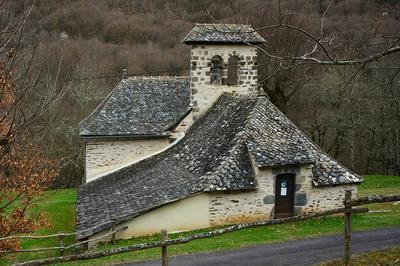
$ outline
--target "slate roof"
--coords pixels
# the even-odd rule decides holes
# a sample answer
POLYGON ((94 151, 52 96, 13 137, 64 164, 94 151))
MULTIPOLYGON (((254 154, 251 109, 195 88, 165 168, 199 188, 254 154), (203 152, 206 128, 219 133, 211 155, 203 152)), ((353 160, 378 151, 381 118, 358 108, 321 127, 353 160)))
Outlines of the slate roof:
POLYGON ((189 81, 180 79, 140 78, 129 78, 122 80, 97 109, 79 124, 80 132, 80 136, 143 136, 167 136, 172 128, 184 118, 191 108, 189 81))
POLYGON ((247 143, 250 153, 254 156, 257 167, 273 167, 286 165, 309 164, 313 164, 313 182, 315 186, 341 185, 346 184, 359 183, 363 181, 361 177, 351 172, 331 158, 317 146, 275 106, 268 100, 259 101, 255 109, 259 109, 252 118, 249 131, 252 132, 247 143))
POLYGON ((250 25, 228 24, 196 24, 189 33, 183 40, 182 42, 187 44, 198 43, 245 43, 258 44, 266 42, 250 25))
POLYGON ((352 173, 325 154, 316 146, 285 116, 265 97, 239 96, 223 94, 203 117, 196 121, 181 141, 164 152, 122 169, 81 186, 78 191, 77 216, 77 231, 83 230, 97 226, 95 231, 87 231, 76 237, 80 239, 110 227, 109 221, 113 220, 121 223, 167 203, 179 200, 205 191, 234 190, 248 190, 255 189, 257 185, 252 166, 250 156, 254 157, 257 166, 261 167, 300 164, 313 164, 314 186, 351 184, 362 182, 362 178, 352 173))
POLYGON ((251 111, 256 103, 256 98, 225 96, 221 97, 207 113, 193 125, 181 141, 164 152, 135 164, 88 183, 79 188, 77 203, 77 232, 101 224, 94 232, 88 231, 77 236, 78 240, 110 226, 107 222, 113 220, 123 222, 168 202, 179 200, 204 191, 225 190, 239 190, 254 189, 256 185, 250 159, 242 137, 245 126, 251 111))

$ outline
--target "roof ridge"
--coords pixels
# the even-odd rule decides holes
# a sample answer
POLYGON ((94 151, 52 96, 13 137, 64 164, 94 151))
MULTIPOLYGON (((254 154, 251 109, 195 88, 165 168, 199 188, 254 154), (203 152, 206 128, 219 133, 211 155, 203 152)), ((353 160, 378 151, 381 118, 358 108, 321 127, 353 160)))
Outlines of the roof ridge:
POLYGON ((266 42, 264 38, 249 24, 244 24, 206 23, 196 23, 188 34, 183 38, 182 42, 186 44, 203 43, 225 43, 260 44, 266 42))

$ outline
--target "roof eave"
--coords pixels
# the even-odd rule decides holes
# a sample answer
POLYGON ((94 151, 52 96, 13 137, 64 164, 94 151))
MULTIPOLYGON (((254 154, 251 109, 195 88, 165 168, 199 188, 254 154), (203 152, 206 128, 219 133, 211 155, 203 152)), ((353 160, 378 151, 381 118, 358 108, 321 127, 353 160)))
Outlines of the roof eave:
POLYGON ((314 161, 306 161, 302 162, 299 162, 283 164, 257 164, 256 162, 256 166, 259 168, 272 168, 287 167, 299 165, 308 165, 313 164, 316 162, 314 161))
POLYGON ((84 135, 80 134, 79 137, 81 139, 147 139, 162 138, 166 138, 170 137, 170 131, 167 131, 162 134, 134 134, 114 135, 84 135))
POLYGON ((333 186, 333 187, 337 186, 354 185, 360 185, 364 180, 349 182, 332 183, 319 183, 313 180, 313 185, 316 187, 328 187, 333 186))

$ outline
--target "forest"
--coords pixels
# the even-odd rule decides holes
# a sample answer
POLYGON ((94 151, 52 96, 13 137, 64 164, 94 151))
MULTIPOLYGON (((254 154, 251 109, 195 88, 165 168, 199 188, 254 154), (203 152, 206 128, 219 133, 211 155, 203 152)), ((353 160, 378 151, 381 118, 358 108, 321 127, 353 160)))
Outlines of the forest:
POLYGON ((126 68, 129 76, 189 75, 190 47, 180 42, 195 23, 224 23, 251 24, 268 42, 260 47, 258 67, 260 88, 264 90, 274 104, 300 127, 313 141, 347 167, 361 174, 400 174, 400 50, 390 50, 400 44, 400 1, 378 0, 319 0, 315 1, 283 0, 180 1, 156 0, 139 1, 135 0, 26 0, 22 1, 2 1, 0 6, 1 44, 1 57, 7 78, 15 89, 12 96, 15 108, 11 108, 3 87, 0 97, 0 144, 3 151, 12 143, 18 143, 20 150, 32 149, 42 162, 52 162, 57 167, 51 187, 77 187, 83 178, 83 142, 78 135, 78 123, 102 101, 122 78, 122 69, 126 68))

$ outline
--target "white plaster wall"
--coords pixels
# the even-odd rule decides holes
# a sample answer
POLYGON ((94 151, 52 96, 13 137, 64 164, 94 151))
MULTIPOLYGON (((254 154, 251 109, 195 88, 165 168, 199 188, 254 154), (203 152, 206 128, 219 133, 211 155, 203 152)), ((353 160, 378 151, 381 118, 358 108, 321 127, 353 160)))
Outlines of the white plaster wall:
POLYGON ((86 182, 92 181, 97 177, 103 174, 120 168, 130 163, 137 161, 166 148, 169 144, 169 138, 164 138, 162 139, 134 140, 87 140, 86 145, 85 170, 86 182))
MULTIPOLYGON (((151 235, 159 232, 163 229, 167 229, 169 233, 210 227, 209 226, 209 209, 208 211, 209 195, 206 193, 202 193, 185 199, 170 203, 141 215, 131 220, 118 225, 116 229, 124 226, 128 226, 128 229, 121 231, 116 234, 116 239, 127 239, 136 236, 151 235)), ((106 230, 89 237, 92 239, 100 236, 110 231, 106 230)))
POLYGON ((191 53, 191 70, 190 74, 191 78, 192 100, 194 107, 195 119, 205 113, 209 108, 218 98, 223 92, 227 92, 243 94, 254 93, 257 91, 257 72, 256 61, 257 57, 256 52, 256 48, 246 45, 193 45, 191 53), (234 86, 218 85, 211 85, 210 82, 211 58, 216 55, 222 56, 224 62, 223 79, 227 78, 227 66, 229 55, 237 55, 240 59, 239 64, 238 85, 234 86))

